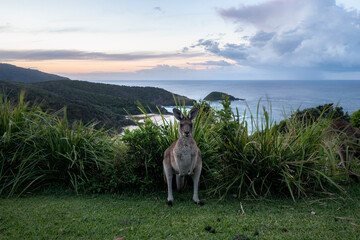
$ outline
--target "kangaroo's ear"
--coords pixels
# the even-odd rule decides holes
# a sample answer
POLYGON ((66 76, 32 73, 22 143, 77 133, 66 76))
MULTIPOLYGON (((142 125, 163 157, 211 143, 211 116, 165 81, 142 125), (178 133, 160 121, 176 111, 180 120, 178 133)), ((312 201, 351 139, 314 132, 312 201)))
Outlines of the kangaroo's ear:
POLYGON ((198 110, 199 112, 198 108, 194 108, 189 112, 188 117, 190 120, 194 120, 198 114, 198 110))
POLYGON ((181 120, 185 117, 184 116, 181 111, 175 108, 173 110, 174 116, 176 119, 180 121, 181 120))

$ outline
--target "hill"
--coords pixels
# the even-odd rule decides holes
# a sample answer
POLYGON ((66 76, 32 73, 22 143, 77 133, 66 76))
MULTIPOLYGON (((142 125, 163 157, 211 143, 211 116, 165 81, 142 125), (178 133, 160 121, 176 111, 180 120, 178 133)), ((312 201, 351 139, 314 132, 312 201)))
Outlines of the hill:
POLYGON ((40 82, 44 81, 63 80, 69 80, 69 78, 63 77, 53 74, 51 74, 43 72, 36 70, 18 67, 10 64, 0 63, 0 80, 12 81, 21 82, 40 82))
MULTIPOLYGON (((98 126, 105 124, 109 127, 119 130, 124 126, 129 125, 133 122, 125 118, 127 111, 132 114, 140 114, 141 112, 138 108, 139 102, 150 112, 158 112, 156 106, 174 105, 173 94, 163 89, 150 87, 131 87, 71 80, 62 80, 60 81, 55 81, 32 83, 25 83, 5 81, 0 81, 0 88, 4 90, 11 100, 16 101, 22 89, 26 91, 26 100, 33 104, 40 104, 41 109, 53 112, 57 111, 65 106, 67 107, 67 117, 70 122, 77 120, 82 120, 85 124, 94 121, 100 122, 98 126)), ((179 98, 191 105, 193 100, 177 95, 174 96, 179 98)), ((160 108, 162 112, 166 112, 165 108, 160 108)))
POLYGON ((244 100, 245 99, 236 98, 233 96, 226 93, 213 91, 214 92, 212 92, 205 97, 204 100, 209 101, 216 101, 223 100, 223 95, 228 96, 230 101, 240 100, 244 100))

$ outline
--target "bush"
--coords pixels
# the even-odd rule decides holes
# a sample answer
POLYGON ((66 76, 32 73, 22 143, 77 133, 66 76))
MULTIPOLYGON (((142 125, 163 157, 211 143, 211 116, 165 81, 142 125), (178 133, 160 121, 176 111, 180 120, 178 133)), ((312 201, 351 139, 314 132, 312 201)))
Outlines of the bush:
POLYGON ((342 107, 336 106, 335 105, 335 108, 333 103, 329 103, 331 104, 320 105, 314 108, 309 108, 302 110, 297 110, 291 117, 304 122, 307 123, 311 121, 317 121, 319 118, 324 119, 333 119, 340 120, 340 119, 348 122, 350 121, 350 117, 347 112, 345 114, 342 107))
POLYGON ((113 145, 114 141, 103 130, 95 130, 93 125, 82 126, 81 122, 69 126, 65 118, 61 119, 55 116, 46 113, 36 106, 28 107, 28 104, 24 102, 24 93, 22 93, 19 98, 18 104, 16 105, 8 101, 6 96, 1 96, 0 105, 0 143, 1 147, 0 152, 0 195, 7 194, 9 197, 16 193, 20 194, 30 188, 33 189, 41 184, 59 183, 71 187, 76 191, 80 191, 80 186, 84 186, 88 182, 90 177, 96 176, 104 166, 109 164, 114 152, 113 145))
MULTIPOLYGON (((43 112, 35 106, 30 107, 24 102, 22 93, 17 105, 7 101, 7 97, 1 96, 0 123, 0 194, 11 196, 16 193, 20 194, 29 189, 48 184, 57 183, 70 187, 77 191, 84 191, 97 193, 108 192, 117 192, 127 188, 145 190, 164 189, 166 185, 163 176, 163 153, 178 136, 178 122, 169 122, 163 117, 163 125, 158 125, 149 118, 143 123, 138 123, 139 129, 131 131, 126 130, 121 138, 116 136, 112 138, 104 130, 95 130, 92 125, 83 126, 80 122, 70 126, 66 120, 66 110, 64 119, 43 112)), ((335 181, 342 172, 336 166, 337 158, 335 145, 323 143, 324 135, 331 119, 335 114, 324 107, 317 119, 304 124, 305 118, 291 118, 283 122, 281 127, 287 130, 281 132, 271 119, 271 113, 259 105, 255 116, 250 113, 250 121, 246 122, 246 111, 241 117, 237 110, 235 114, 231 108, 231 103, 226 97, 222 102, 223 108, 216 112, 204 101, 197 105, 200 109, 198 116, 194 122, 194 138, 202 153, 203 167, 200 183, 207 193, 225 197, 227 193, 235 193, 239 196, 259 198, 274 194, 283 194, 294 199, 312 193, 339 190, 343 190, 335 181), (247 132, 251 126, 252 132, 247 132)), ((184 113, 186 115, 185 107, 179 107, 184 113)))
POLYGON ((122 140, 127 145, 128 151, 128 158, 124 164, 126 168, 130 170, 129 172, 125 173, 128 183, 134 185, 138 188, 147 189, 152 188, 155 186, 161 185, 163 173, 162 164, 164 148, 165 146, 161 144, 161 133, 159 128, 148 118, 143 125, 139 125, 140 129, 136 129, 132 131, 128 130, 125 130, 122 140))
MULTIPOLYGON (((271 115, 264 107, 261 113, 259 104, 256 116, 251 115, 251 128, 255 131, 249 135, 245 114, 241 116, 231 110, 231 103, 226 97, 222 102, 223 108, 219 111, 200 111, 194 125, 194 137, 202 153, 203 165, 202 177, 200 182, 209 194, 214 194, 224 198, 229 191, 243 197, 248 196, 257 198, 279 193, 296 198, 315 192, 329 191, 334 189, 343 190, 333 181, 333 177, 337 174, 335 161, 327 161, 326 159, 334 156, 334 148, 328 148, 323 145, 324 132, 328 125, 330 120, 321 118, 325 114, 321 114, 316 122, 312 122, 306 125, 299 119, 293 118, 284 122, 288 131, 280 132, 271 119, 271 115)), ((177 122, 168 124, 165 120, 163 125, 158 126, 149 119, 144 125, 139 125, 140 129, 132 132, 127 131, 123 139, 130 149, 131 162, 137 162, 136 174, 137 180, 150 185, 156 182, 163 182, 162 167, 163 151, 177 138, 177 122)))
MULTIPOLYGON (((287 133, 280 132, 277 127, 274 127, 271 121, 271 117, 264 107, 261 116, 251 116, 251 119, 255 119, 252 123, 252 128, 257 130, 250 136, 247 131, 247 123, 232 120, 227 122, 220 123, 220 128, 224 130, 221 144, 222 154, 212 159, 213 164, 212 171, 213 185, 209 192, 225 197, 227 192, 233 192, 242 197, 249 196, 255 198, 262 197, 273 194, 282 194, 295 198, 307 195, 308 193, 328 190, 333 187, 341 189, 324 170, 328 164, 326 161, 326 155, 322 145, 324 133, 329 121, 318 119, 318 121, 306 126, 300 121, 293 119, 286 122, 287 133), (228 125, 224 127, 223 124, 228 125)), ((223 104, 225 110, 228 107, 225 101, 223 104)))
POLYGON ((351 125, 354 127, 360 128, 360 109, 356 111, 352 114, 350 121, 351 125))

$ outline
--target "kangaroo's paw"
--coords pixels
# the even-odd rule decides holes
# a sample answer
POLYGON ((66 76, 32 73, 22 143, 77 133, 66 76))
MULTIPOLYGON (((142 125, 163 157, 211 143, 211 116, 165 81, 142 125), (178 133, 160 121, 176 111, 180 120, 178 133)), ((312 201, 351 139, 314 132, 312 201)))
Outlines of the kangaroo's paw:
POLYGON ((170 207, 174 206, 173 205, 173 201, 167 201, 166 204, 167 205, 170 207))

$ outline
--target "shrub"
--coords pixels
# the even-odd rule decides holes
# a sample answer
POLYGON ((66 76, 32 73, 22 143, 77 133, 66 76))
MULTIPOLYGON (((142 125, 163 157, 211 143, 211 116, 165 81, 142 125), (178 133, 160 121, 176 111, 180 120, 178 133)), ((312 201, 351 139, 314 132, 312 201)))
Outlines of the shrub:
POLYGON ((140 129, 136 129, 132 131, 128 130, 125 130, 122 140, 127 145, 128 151, 126 164, 128 169, 132 169, 124 177, 128 179, 129 183, 134 185, 143 189, 149 189, 159 184, 162 180, 162 163, 164 148, 161 144, 161 134, 159 128, 149 119, 147 119, 144 124, 139 124, 140 129))
POLYGON ((80 186, 84 186, 89 180, 89 178, 98 174, 102 167, 109 164, 114 152, 113 145, 113 141, 103 130, 95 130, 92 125, 83 126, 80 122, 69 126, 66 120, 66 117, 62 120, 55 116, 46 113, 36 106, 29 107, 24 101, 24 93, 22 93, 19 98, 18 104, 16 105, 8 101, 5 95, 1 96, 0 119, 0 154, 1 158, 0 163, 0 194, 6 194, 10 196, 16 193, 20 194, 29 188, 34 188, 42 184, 59 183, 71 187, 76 191, 80 190, 80 186))
MULTIPOLYGON (((70 126, 66 120, 66 110, 64 119, 45 113, 35 106, 29 107, 24 101, 21 94, 17 105, 7 101, 7 97, 1 96, 0 123, 0 194, 12 195, 16 193, 20 194, 28 189, 33 189, 40 185, 56 183, 71 187, 76 191, 100 192, 116 192, 126 188, 152 190, 166 185, 163 179, 163 153, 178 136, 178 122, 169 122, 163 116, 163 124, 157 125, 147 116, 145 123, 138 123, 139 129, 131 131, 126 130, 121 138, 117 136, 111 138, 108 133, 102 130, 95 130, 92 125, 84 125, 80 122, 70 126)), ((331 191, 342 188, 333 180, 339 177, 341 172, 336 166, 337 156, 333 145, 324 143, 324 134, 334 113, 324 107, 316 121, 308 121, 304 118, 290 118, 283 122, 281 127, 287 131, 280 131, 280 127, 275 125, 271 117, 271 106, 269 111, 259 103, 255 117, 250 110, 250 122, 246 121, 246 111, 241 117, 237 110, 235 114, 231 108, 231 103, 226 97, 222 102, 223 109, 215 111, 204 101, 197 105, 200 109, 198 116, 194 122, 194 138, 202 152, 203 168, 200 182, 209 194, 213 194, 223 197, 228 193, 235 193, 242 197, 249 196, 255 198, 265 197, 272 194, 283 194, 294 199, 315 192, 331 191), (252 129, 251 134, 247 129, 252 129)), ((185 107, 178 106, 183 111, 186 116, 185 107)))
MULTIPOLYGON (((194 124, 194 137, 202 152, 203 166, 201 183, 206 189, 209 194, 214 194, 224 198, 228 192, 236 193, 240 196, 248 196, 257 198, 279 193, 294 198, 301 197, 313 192, 326 191, 335 188, 342 190, 333 180, 334 172, 326 169, 336 169, 335 161, 326 162, 327 156, 333 154, 334 148, 324 148, 323 143, 324 131, 329 123, 330 119, 323 119, 321 114, 317 121, 304 124, 300 119, 294 118, 285 121, 287 132, 279 131, 272 120, 271 115, 264 107, 261 111, 259 104, 255 117, 250 113, 252 134, 248 133, 248 123, 245 119, 246 111, 243 116, 231 110, 231 103, 226 97, 222 102, 223 108, 215 113, 213 110, 200 112, 194 124)), ((137 162, 135 174, 138 179, 150 186, 153 182, 163 182, 162 167, 163 151, 177 138, 177 122, 171 123, 164 121, 164 125, 158 126, 149 119, 143 125, 139 125, 140 129, 132 132, 127 131, 123 139, 130 149, 129 153, 133 159, 129 162, 137 162)))
POLYGON ((333 188, 342 190, 340 186, 335 183, 326 169, 334 168, 335 163, 326 162, 328 152, 324 150, 323 143, 324 131, 327 127, 330 120, 320 118, 310 124, 304 124, 301 120, 293 118, 285 122, 288 132, 280 132, 271 119, 271 115, 264 106, 260 114, 260 104, 255 117, 251 114, 251 129, 255 130, 252 134, 248 133, 248 124, 245 120, 245 112, 241 122, 239 114, 234 114, 231 110, 229 101, 225 98, 222 103, 223 109, 218 112, 219 120, 216 124, 216 130, 219 134, 218 136, 219 152, 215 153, 209 160, 211 165, 209 169, 208 192, 223 197, 229 192, 234 192, 241 196, 248 196, 257 198, 273 194, 284 194, 294 199, 312 192, 327 191, 333 188))
POLYGON ((309 108, 302 110, 297 110, 291 117, 291 118, 295 118, 306 123, 310 121, 316 121, 320 118, 325 119, 323 118, 330 119, 335 119, 339 120, 339 119, 350 122, 350 117, 347 112, 345 114, 342 107, 336 106, 335 105, 335 108, 333 103, 329 103, 331 104, 320 105, 314 108, 309 108))
POLYGON ((360 109, 356 111, 352 114, 350 121, 351 125, 354 127, 360 128, 360 109))

